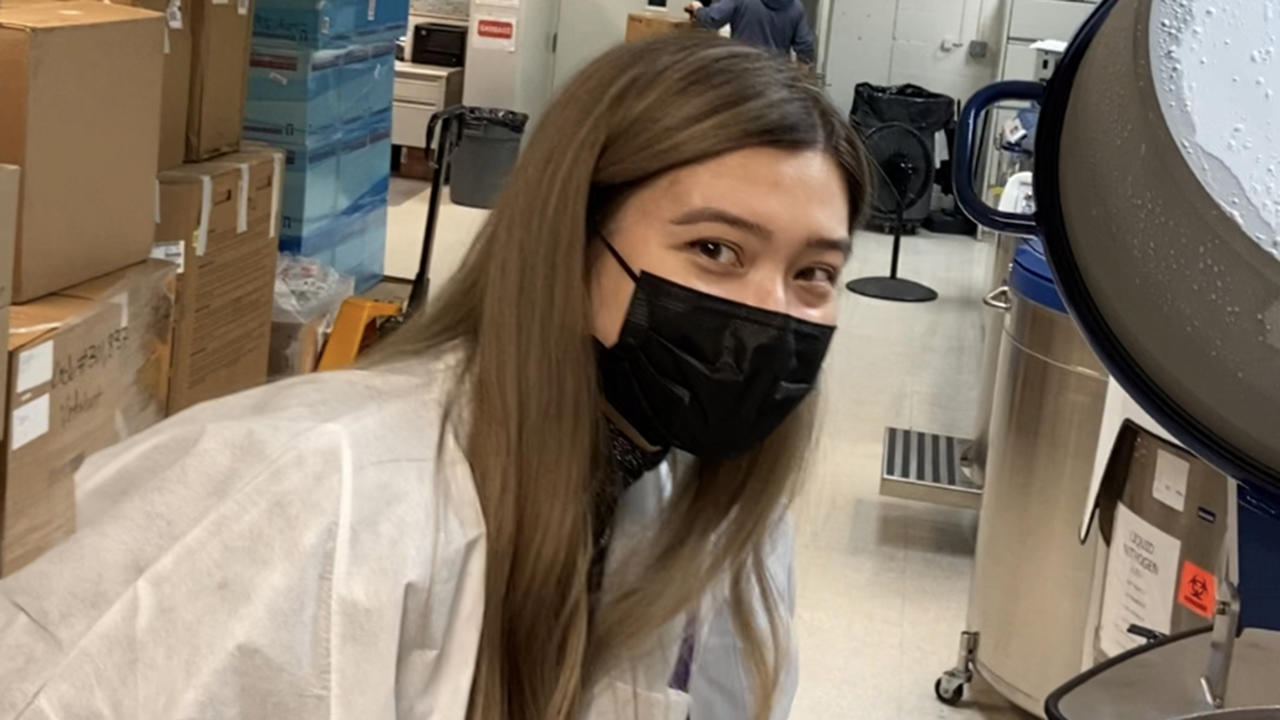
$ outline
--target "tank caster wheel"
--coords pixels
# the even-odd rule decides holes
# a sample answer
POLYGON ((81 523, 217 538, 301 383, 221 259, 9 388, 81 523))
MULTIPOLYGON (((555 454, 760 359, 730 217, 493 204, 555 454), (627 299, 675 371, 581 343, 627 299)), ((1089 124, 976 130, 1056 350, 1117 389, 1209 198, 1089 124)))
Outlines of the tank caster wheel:
POLYGON ((956 666, 946 671, 936 680, 934 688, 935 694, 939 701, 949 706, 956 706, 964 697, 965 687, 973 678, 973 670, 979 638, 978 632, 967 631, 962 633, 959 653, 956 666))
POLYGON ((955 683, 948 678, 943 677, 936 680, 934 688, 937 699, 941 702, 949 706, 956 706, 963 699, 965 688, 963 684, 955 683))

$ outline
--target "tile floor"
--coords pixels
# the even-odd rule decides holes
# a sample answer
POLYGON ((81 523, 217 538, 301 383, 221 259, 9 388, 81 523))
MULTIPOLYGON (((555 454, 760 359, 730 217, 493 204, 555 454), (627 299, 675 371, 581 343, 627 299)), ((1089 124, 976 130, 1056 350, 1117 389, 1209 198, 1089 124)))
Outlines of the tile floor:
MULTIPOLYGON (((792 715, 793 720, 966 718, 1011 719, 1026 718, 987 688, 975 687, 961 707, 947 708, 934 699, 933 682, 954 661, 965 618, 977 518, 974 512, 883 498, 878 495, 882 434, 887 425, 972 437, 982 359, 982 308, 992 248, 971 238, 921 236, 904 239, 901 274, 935 287, 941 299, 926 305, 891 304, 844 293, 840 327, 826 365, 822 435, 795 512, 798 530, 797 567, 800 588, 797 614, 802 680, 792 715)), ((387 275, 406 278, 413 275, 427 206, 427 184, 397 178, 392 181, 387 275)), ((438 284, 453 271, 486 213, 444 204, 432 259, 432 284, 438 284)), ((887 272, 892 239, 864 232, 855 239, 855 255, 845 279, 887 272)))
MULTIPOLYGON (((423 234, 429 203, 430 182, 401 178, 393 178, 390 186, 387 248, 384 274, 391 279, 412 280, 418 268, 423 234)), ((431 261, 431 277, 437 286, 456 269, 473 238, 487 217, 487 211, 455 205, 449 202, 447 188, 443 196, 431 261)))
MULTIPOLYGON (((992 248, 967 237, 924 236, 904 238, 901 274, 936 288, 941 298, 927 305, 887 303, 844 293, 840 325, 825 367, 824 416, 819 447, 795 513, 798 531, 797 566, 799 589, 797 617, 801 659, 801 686, 792 715, 793 720, 858 717, 870 720, 908 718, 1023 718, 989 689, 975 688, 961 708, 948 708, 935 700, 932 687, 940 672, 954 663, 965 619, 977 513, 878 496, 883 428, 895 426, 972 438, 983 350, 981 297, 986 291, 992 248)), ((855 255, 844 279, 887 272, 892 238, 864 232, 855 239, 855 255)))

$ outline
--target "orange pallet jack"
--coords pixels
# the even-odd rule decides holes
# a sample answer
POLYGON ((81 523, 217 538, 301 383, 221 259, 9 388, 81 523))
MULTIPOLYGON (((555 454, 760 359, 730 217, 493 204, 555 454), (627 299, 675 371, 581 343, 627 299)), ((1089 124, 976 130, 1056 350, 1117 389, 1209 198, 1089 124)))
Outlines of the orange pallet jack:
POLYGON ((341 305, 317 367, 318 372, 351 367, 362 353, 401 326, 406 318, 424 305, 429 287, 429 271, 436 227, 438 222, 441 192, 453 154, 462 136, 462 117, 467 107, 459 105, 434 113, 430 119, 426 133, 426 154, 431 165, 432 181, 428 210, 419 264, 407 302, 403 304, 358 297, 347 298, 341 305))

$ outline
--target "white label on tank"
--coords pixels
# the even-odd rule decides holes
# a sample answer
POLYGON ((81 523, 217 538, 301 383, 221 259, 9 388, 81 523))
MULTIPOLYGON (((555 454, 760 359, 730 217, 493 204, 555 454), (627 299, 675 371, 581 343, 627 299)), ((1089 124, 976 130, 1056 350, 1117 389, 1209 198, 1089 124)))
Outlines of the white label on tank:
POLYGON ((1188 479, 1190 471, 1190 464, 1181 458, 1162 450, 1157 450, 1156 466, 1152 492, 1154 497, 1159 501, 1179 512, 1183 512, 1185 508, 1188 479))
POLYGON ((15 385, 15 392, 19 394, 40 386, 51 381, 53 376, 53 353, 54 347, 52 341, 47 341, 35 347, 19 354, 15 385))
POLYGON ((1151 2, 1150 53, 1157 95, 1165 119, 1190 168, 1214 200, 1262 247, 1280 259, 1280 99, 1280 61, 1275 48, 1280 31, 1280 0, 1178 0, 1178 2, 1151 2))
POLYGON ((1121 503, 1117 505, 1105 577, 1099 628, 1099 647, 1111 657, 1144 643, 1143 639, 1128 632, 1130 625, 1136 625, 1162 633, 1170 633, 1181 546, 1180 541, 1164 532, 1136 514, 1121 503))
POLYGON ((42 436, 48 432, 50 423, 50 395, 46 393, 32 401, 15 409, 12 414, 10 430, 11 440, 11 451, 15 451, 32 441, 42 436))

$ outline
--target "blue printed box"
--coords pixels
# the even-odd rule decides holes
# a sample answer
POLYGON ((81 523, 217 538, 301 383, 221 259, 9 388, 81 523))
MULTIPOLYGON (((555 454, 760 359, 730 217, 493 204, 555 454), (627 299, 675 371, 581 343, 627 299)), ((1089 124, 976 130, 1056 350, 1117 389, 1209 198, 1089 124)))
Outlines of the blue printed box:
POLYGON ((390 42, 351 45, 320 50, 256 42, 251 56, 244 128, 246 137, 280 146, 316 146, 333 141, 339 134, 347 135, 383 116, 389 117, 394 83, 394 45, 390 42))
POLYGON ((253 35, 256 39, 296 44, 303 47, 322 48, 345 45, 355 40, 357 24, 367 15, 366 0, 258 0, 255 6, 253 35))
POLYGON ((364 41, 389 40, 393 42, 397 38, 406 34, 409 8, 408 0, 366 0, 364 13, 356 19, 356 36, 364 41))
POLYGON ((339 140, 317 147, 286 147, 285 174, 281 205, 281 230, 282 246, 284 237, 301 235, 307 227, 317 226, 337 216, 342 208, 340 201, 340 176, 341 144, 339 140))
POLYGON ((390 129, 390 114, 389 110, 371 117, 365 124, 345 134, 341 145, 339 201, 342 207, 367 204, 385 196, 389 181, 391 154, 390 129))
POLYGON ((387 196, 384 190, 381 194, 368 196, 364 202, 348 206, 334 216, 308 224, 299 231, 293 228, 280 234, 280 251, 318 257, 348 243, 364 234, 371 217, 376 217, 377 213, 385 213, 387 205, 387 196))
POLYGON ((336 139, 349 113, 343 98, 344 62, 349 52, 345 49, 314 50, 295 47, 281 47, 255 43, 250 56, 244 130, 246 137, 278 145, 319 145, 336 139))
POLYGON ((281 251, 310 255, 331 248, 349 239, 356 232, 351 224, 369 212, 387 206, 391 150, 389 112, 380 114, 354 131, 343 135, 339 141, 316 148, 286 148, 286 170, 282 211, 281 251))
POLYGON ((367 212, 359 218, 351 238, 333 249, 333 265, 341 272, 354 278, 358 293, 367 290, 381 280, 384 270, 387 227, 387 207, 383 205, 367 212))
POLYGON ((349 126, 365 122, 369 116, 388 111, 391 106, 394 89, 395 57, 395 43, 388 41, 360 44, 350 47, 344 57, 344 62, 340 72, 341 94, 343 105, 343 123, 349 126))

